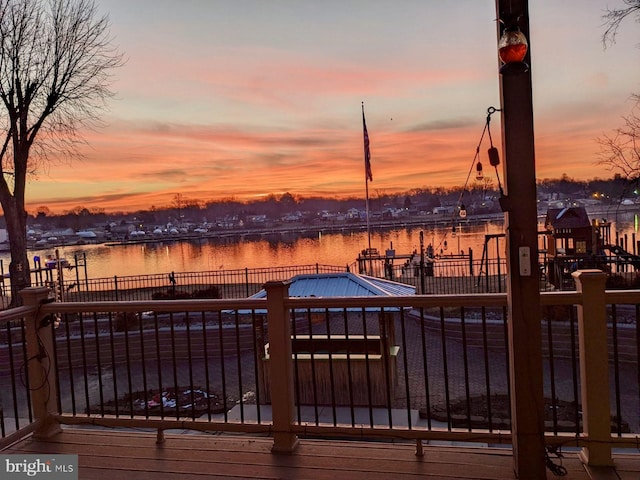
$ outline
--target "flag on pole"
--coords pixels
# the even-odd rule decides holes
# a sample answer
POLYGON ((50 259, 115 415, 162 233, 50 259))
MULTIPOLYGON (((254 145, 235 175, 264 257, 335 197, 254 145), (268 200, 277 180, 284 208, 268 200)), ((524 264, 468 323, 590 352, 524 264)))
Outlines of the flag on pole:
POLYGON ((373 181, 370 159, 371 155, 370 154, 369 142, 369 138, 366 125, 364 110, 364 106, 362 105, 363 124, 364 140, 364 151, 365 171, 366 177, 369 181, 373 181))

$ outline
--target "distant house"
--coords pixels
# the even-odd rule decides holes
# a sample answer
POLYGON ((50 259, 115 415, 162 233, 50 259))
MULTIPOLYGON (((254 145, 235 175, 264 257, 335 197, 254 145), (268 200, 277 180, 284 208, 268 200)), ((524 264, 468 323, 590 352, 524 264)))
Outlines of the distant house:
POLYGON ((298 211, 299 212, 295 212, 287 214, 282 217, 282 221, 288 223, 296 223, 301 221, 302 217, 302 213, 298 211))
POLYGON ((110 231, 112 235, 119 236, 127 236, 131 234, 131 232, 135 231, 135 226, 130 223, 126 223, 118 224, 112 223, 110 226, 110 231))
POLYGON ((409 210, 407 209, 402 208, 388 207, 383 210, 383 218, 390 219, 392 219, 409 216, 409 210))
POLYGON ((351 208, 347 210, 346 217, 349 219, 360 219, 360 210, 356 208, 351 208))
POLYGON ((326 210, 322 210, 324 211, 320 212, 320 217, 321 219, 326 221, 335 220, 336 214, 334 213, 332 213, 326 210))
POLYGON ((454 210, 454 206, 441 206, 437 207, 434 207, 432 211, 433 214, 440 214, 444 215, 449 214, 453 214, 454 210))
POLYGON ((50 230, 42 234, 44 238, 68 239, 76 236, 76 232, 70 228, 62 228, 50 230))
POLYGON ((260 214, 258 215, 249 215, 247 218, 247 222, 253 224, 263 224, 267 221, 267 216, 264 214, 260 214))

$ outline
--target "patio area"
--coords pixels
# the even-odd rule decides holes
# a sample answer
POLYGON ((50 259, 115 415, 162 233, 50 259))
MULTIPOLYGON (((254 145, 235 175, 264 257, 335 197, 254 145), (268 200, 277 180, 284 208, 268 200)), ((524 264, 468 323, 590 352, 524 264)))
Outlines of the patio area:
MULTIPOLYGON (((294 454, 271 454, 273 440, 268 437, 228 434, 185 434, 181 432, 166 433, 164 443, 156 444, 156 433, 120 430, 85 429, 76 427, 68 427, 47 441, 38 441, 28 437, 2 453, 79 454, 79 479, 102 479, 125 478, 129 480, 152 479, 156 480, 210 478, 231 479, 303 479, 324 480, 347 479, 351 480, 424 479, 513 479, 513 460, 510 448, 480 448, 439 442, 424 446, 424 457, 416 456, 416 444, 406 441, 396 443, 384 442, 302 439, 294 454)), ((640 457, 632 454, 614 454, 617 476, 598 476, 598 469, 588 471, 574 451, 565 453, 562 464, 567 470, 566 480, 586 480, 592 478, 605 478, 636 479, 640 477, 640 457)), ((556 478, 549 471, 546 478, 556 478)))

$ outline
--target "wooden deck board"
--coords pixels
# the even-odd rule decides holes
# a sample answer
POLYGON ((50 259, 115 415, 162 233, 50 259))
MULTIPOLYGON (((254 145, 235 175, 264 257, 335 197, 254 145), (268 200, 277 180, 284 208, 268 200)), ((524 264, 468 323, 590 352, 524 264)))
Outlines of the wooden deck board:
MULTIPOLYGON (((317 440, 303 439, 295 454, 275 455, 270 452, 272 442, 271 438, 235 435, 167 434, 165 443, 157 446, 155 434, 136 431, 116 431, 68 428, 47 442, 28 438, 2 453, 70 453, 79 455, 79 478, 84 479, 170 480, 183 479, 190 480, 206 478, 221 479, 297 479, 332 480, 336 479, 363 480, 443 479, 448 480, 513 479, 512 458, 510 449, 475 448, 451 446, 425 446, 425 457, 419 458, 414 455, 415 445, 408 443, 395 443, 317 440)), ((640 457, 624 455, 616 459, 623 478, 639 478, 640 457)), ((575 454, 567 454, 562 463, 569 470, 566 480, 587 480, 588 476, 575 454)), ((547 478, 555 478, 549 473, 547 478)))

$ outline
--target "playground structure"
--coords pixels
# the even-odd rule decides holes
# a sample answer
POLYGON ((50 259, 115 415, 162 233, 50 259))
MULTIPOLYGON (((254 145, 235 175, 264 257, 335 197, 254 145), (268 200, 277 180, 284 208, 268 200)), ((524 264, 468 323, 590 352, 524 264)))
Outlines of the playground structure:
POLYGON ((604 218, 590 220, 584 208, 579 207, 560 209, 549 209, 546 216, 543 243, 546 248, 540 249, 544 255, 541 270, 546 276, 547 281, 557 289, 573 288, 572 272, 579 269, 594 268, 604 271, 611 277, 617 277, 621 286, 632 286, 635 274, 640 268, 640 246, 632 232, 630 246, 626 233, 622 238, 616 234, 615 240, 611 236, 611 223, 604 218))
MULTIPOLYGON (((31 278, 31 286, 45 286, 49 287, 53 290, 58 301, 64 301, 66 291, 62 288, 55 287, 67 284, 67 289, 75 288, 81 282, 88 282, 86 253, 82 252, 81 254, 74 254, 73 262, 61 257, 57 249, 54 253, 45 255, 33 255, 33 266, 30 266, 31 278), (69 285, 68 279, 72 277, 75 281, 69 285)), ((11 279, 9 274, 5 269, 4 262, 0 258, 0 309, 3 309, 10 304, 11 286, 11 279)))
MULTIPOLYGON (((622 279, 622 285, 632 286, 626 280, 634 277, 633 273, 640 269, 640 243, 632 233, 630 245, 627 235, 613 239, 611 232, 611 223, 605 219, 596 219, 590 220, 585 209, 579 206, 561 209, 549 209, 545 219, 544 230, 538 232, 539 242, 538 264, 542 289, 566 290, 575 288, 572 273, 579 269, 593 268, 602 270, 610 276, 617 276, 622 279)), ((493 243, 495 242, 495 254, 499 260, 502 253, 498 241, 504 234, 485 235, 481 269, 476 284, 481 285, 490 253, 494 251, 493 243)))
MULTIPOLYGON (((612 223, 604 219, 590 219, 582 206, 561 209, 550 209, 547 213, 543 230, 538 232, 539 241, 538 264, 542 289, 547 290, 552 289, 563 290, 575 288, 572 273, 579 269, 595 268, 604 271, 611 277, 618 277, 617 285, 632 287, 636 272, 640 270, 640 241, 636 241, 636 235, 632 232, 630 243, 628 235, 612 237, 611 229, 612 223)), ((488 265, 489 259, 493 254, 498 260, 496 265, 501 266, 500 261, 505 252, 499 244, 499 239, 506 237, 503 233, 485 235, 485 240, 480 269, 476 284, 480 287, 489 271, 488 265)))

